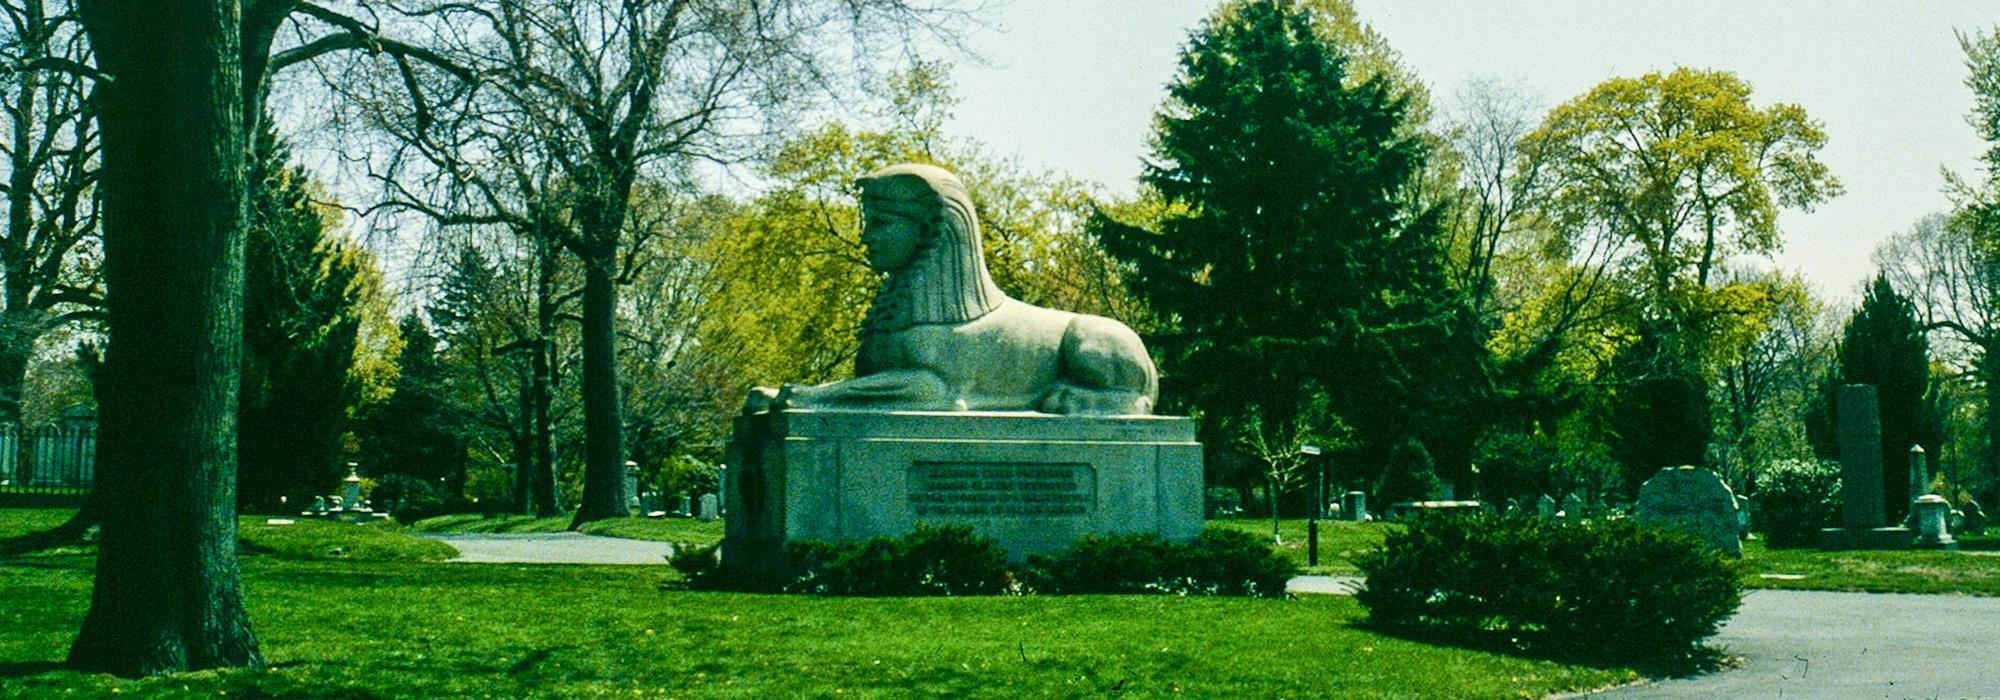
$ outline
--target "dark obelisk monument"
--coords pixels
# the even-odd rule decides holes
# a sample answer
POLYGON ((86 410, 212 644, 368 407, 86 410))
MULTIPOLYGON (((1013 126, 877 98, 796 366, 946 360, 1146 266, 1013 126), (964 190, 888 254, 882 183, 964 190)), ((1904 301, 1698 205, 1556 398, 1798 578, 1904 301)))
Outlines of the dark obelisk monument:
POLYGON ((1882 527, 1887 523, 1883 499, 1883 473, 1878 395, 1875 386, 1849 384, 1841 387, 1838 402, 1838 444, 1842 478, 1843 515, 1842 526, 1847 529, 1870 529, 1882 527))
POLYGON ((1884 468, 1882 456, 1878 395, 1875 386, 1850 384, 1841 387, 1838 397, 1838 443, 1841 466, 1843 509, 1841 527, 1822 530, 1821 547, 1829 549, 1897 549, 1911 547, 1914 533, 1903 527, 1887 527, 1884 499, 1884 468))

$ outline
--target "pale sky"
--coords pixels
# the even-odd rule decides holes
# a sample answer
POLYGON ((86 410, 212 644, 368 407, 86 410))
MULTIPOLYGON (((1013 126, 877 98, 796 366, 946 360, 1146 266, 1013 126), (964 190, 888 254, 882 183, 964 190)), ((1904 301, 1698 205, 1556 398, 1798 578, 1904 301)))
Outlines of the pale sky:
MULTIPOLYGON (((1548 106, 1571 100, 1605 79, 1685 66, 1734 71, 1753 86, 1753 104, 1796 103, 1823 123, 1830 140, 1819 156, 1846 187, 1846 193, 1809 213, 1789 212, 1781 219, 1786 241, 1775 265, 1804 275, 1830 300, 1848 301, 1873 269, 1869 256, 1880 241, 1907 229, 1926 213, 1947 209, 1941 166, 1972 176, 1983 145, 1965 120, 1973 101, 1954 31, 1993 30, 2000 22, 2000 3, 1965 0, 1910 2, 1697 2, 1354 0, 1361 20, 1374 27, 1430 87, 1439 110, 1450 109, 1459 90, 1476 78, 1516 84, 1548 106)), ((1113 194, 1132 192, 1155 111, 1188 33, 1217 3, 1210 0, 1014 0, 987 15, 995 27, 973 32, 968 43, 987 63, 960 60, 954 76, 963 101, 948 129, 1039 169, 1052 169, 1101 183, 1113 194)))

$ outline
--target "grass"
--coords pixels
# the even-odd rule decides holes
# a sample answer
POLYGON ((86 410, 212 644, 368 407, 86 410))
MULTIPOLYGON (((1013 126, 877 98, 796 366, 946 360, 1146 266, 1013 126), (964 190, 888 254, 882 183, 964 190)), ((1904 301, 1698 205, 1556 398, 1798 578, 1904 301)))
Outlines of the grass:
POLYGON ((1312 596, 1293 601, 1125 596, 834 599, 685 591, 668 585, 670 570, 609 567, 315 561, 252 556, 244 564, 250 610, 272 666, 260 671, 213 671, 134 681, 68 672, 57 667, 86 607, 91 582, 88 555, 0 561, 0 585, 9 603, 0 610, 0 696, 283 697, 501 697, 505 698, 756 697, 1068 697, 1107 695, 1221 697, 1516 698, 1601 687, 1637 678, 1631 670, 1582 667, 1407 641, 1353 628, 1363 612, 1347 597, 1312 596))
MULTIPOLYGON (((723 525, 721 521, 704 522, 686 518, 620 518, 589 523, 580 531, 585 534, 655 541, 713 543, 721 541, 723 525)), ((539 518, 515 515, 488 516, 476 514, 459 514, 434 517, 416 522, 410 527, 419 532, 446 534, 489 533, 546 533, 567 531, 570 521, 569 516, 539 518)))
POLYGON ((2000 596, 2000 565, 1999 538, 1987 537, 1967 538, 1961 551, 1919 550, 1866 551, 1862 550, 1825 552, 1813 549, 1768 549, 1760 539, 1745 543, 1741 573, 1744 586, 1752 588, 1953 594, 2000 596))
MULTIPOLYGON (((357 525, 325 520, 294 518, 291 525, 274 525, 267 516, 241 516, 238 520, 238 537, 243 553, 294 559, 348 559, 358 561, 445 561, 458 555, 452 546, 411 535, 406 529, 388 520, 357 525)), ((65 522, 75 511, 58 509, 0 509, 0 539, 47 529, 65 522)), ((88 554, 95 550, 88 544, 58 548, 38 553, 37 557, 88 554)))
MULTIPOLYGON (((1294 561, 1305 573, 1325 575, 1354 575, 1360 573, 1352 561, 1363 553, 1379 545, 1392 525, 1376 522, 1320 521, 1320 566, 1308 567, 1308 521, 1304 519, 1285 519, 1280 521, 1279 532, 1281 541, 1273 550, 1294 561)), ((1242 530, 1269 541, 1272 531, 1271 520, 1265 519, 1227 519, 1209 520, 1207 524, 1210 528, 1242 530)))

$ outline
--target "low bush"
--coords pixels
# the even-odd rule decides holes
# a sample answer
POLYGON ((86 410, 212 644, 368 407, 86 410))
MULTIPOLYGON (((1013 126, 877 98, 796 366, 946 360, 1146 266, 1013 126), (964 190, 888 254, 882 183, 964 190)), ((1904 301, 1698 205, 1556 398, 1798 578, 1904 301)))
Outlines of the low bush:
POLYGON ((1497 645, 1563 658, 1612 663, 1670 663, 1691 658, 1740 603, 1742 589, 1731 566, 1701 544, 1680 533, 1642 527, 1627 519, 1558 521, 1519 515, 1484 514, 1470 517, 1421 516, 1357 562, 1367 580, 1355 597, 1369 612, 1368 623, 1383 629, 1485 645, 1497 645))
POLYGON ((919 523, 914 531, 902 537, 879 537, 862 542, 791 542, 786 547, 787 554, 806 572, 791 588, 795 591, 826 595, 890 596, 989 595, 1007 592, 1014 586, 1004 553, 992 540, 974 535, 969 525, 930 526, 919 523))
POLYGON ((1030 557, 1022 580, 1036 594, 1151 593, 1284 597, 1286 583, 1298 573, 1295 563, 1275 553, 1257 537, 1238 530, 1207 530, 1191 544, 1168 542, 1148 533, 1106 537, 1086 536, 1069 549, 1055 555, 1030 557))
POLYGON ((1756 526, 1764 533, 1767 546, 1777 548, 1810 546, 1815 543, 1820 529, 1835 526, 1841 506, 1839 466, 1831 461, 1783 460, 1771 464, 1755 477, 1752 500, 1757 506, 1756 526))

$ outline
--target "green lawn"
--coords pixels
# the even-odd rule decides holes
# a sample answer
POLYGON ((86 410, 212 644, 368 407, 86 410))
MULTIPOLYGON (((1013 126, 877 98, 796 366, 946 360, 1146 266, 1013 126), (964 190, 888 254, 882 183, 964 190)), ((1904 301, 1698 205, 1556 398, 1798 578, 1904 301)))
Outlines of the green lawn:
POLYGON ((57 669, 85 609, 90 585, 89 556, 65 555, 0 561, 0 586, 9 604, 0 607, 0 697, 47 695, 174 697, 599 697, 1069 697, 1106 695, 1220 697, 1512 698, 1599 687, 1636 678, 1631 670, 1581 667, 1405 641, 1355 629, 1361 610, 1347 597, 1311 596, 1292 601, 1204 598, 1099 596, 924 599, 842 599, 694 592, 663 586, 673 574, 668 569, 294 560, 268 556, 246 556, 244 567, 252 616, 273 667, 262 671, 203 672, 134 682, 57 669))
POLYGON ((1742 571, 1744 586, 1754 588, 1795 589, 1917 593, 1943 593, 2000 596, 2000 555, 1994 537, 1968 539, 1961 551, 1920 550, 1823 552, 1813 549, 1766 549, 1761 541, 1746 542, 1742 571))
MULTIPOLYGON (((1308 574, 1351 575, 1360 573, 1352 562, 1363 553, 1379 545, 1392 524, 1374 522, 1320 521, 1320 567, 1308 567, 1308 521, 1304 519, 1285 519, 1280 521, 1279 532, 1282 541, 1274 550, 1293 561, 1308 574)), ((1216 519, 1207 521, 1208 527, 1240 530, 1257 536, 1264 541, 1270 541, 1273 523, 1267 519, 1216 519)))

